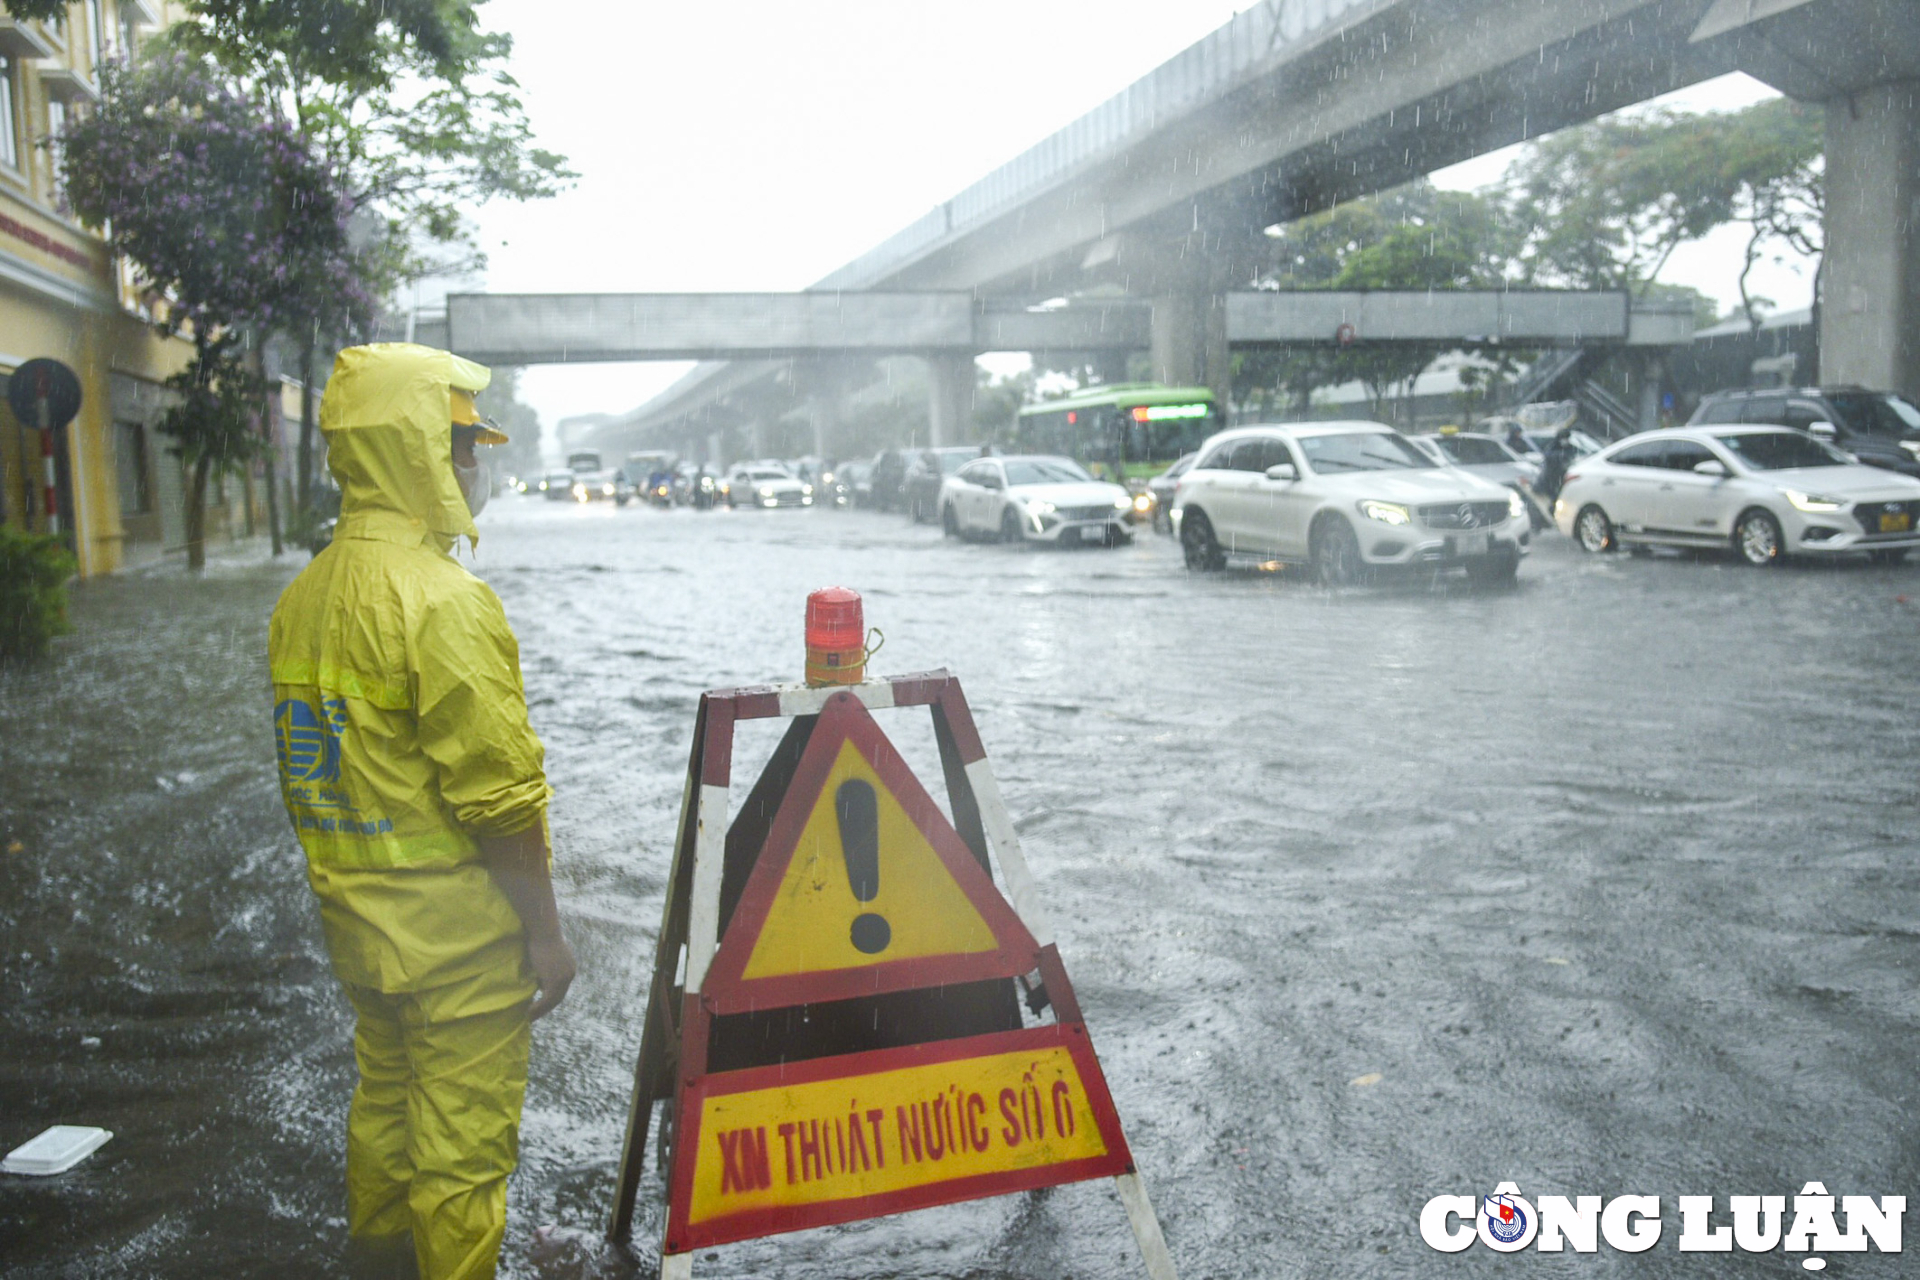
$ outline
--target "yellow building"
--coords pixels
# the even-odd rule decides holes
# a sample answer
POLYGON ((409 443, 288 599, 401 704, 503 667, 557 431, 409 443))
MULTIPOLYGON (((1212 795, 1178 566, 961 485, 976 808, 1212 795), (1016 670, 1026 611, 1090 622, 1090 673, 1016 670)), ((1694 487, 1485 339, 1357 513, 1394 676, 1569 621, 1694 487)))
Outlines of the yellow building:
MULTIPOLYGON (((102 239, 61 212, 57 178, 44 142, 98 97, 98 66, 121 55, 166 20, 164 0, 77 0, 60 26, 0 18, 0 380, 33 357, 52 357, 75 369, 82 387, 82 408, 67 432, 61 503, 81 576, 92 576, 184 544, 183 489, 180 466, 154 428, 165 406, 161 382, 190 358, 190 344, 156 336, 128 270, 110 255, 102 239)), ((41 432, 23 429, 0 398, 0 515, 10 524, 46 529, 41 432)), ((209 496, 209 533, 219 532, 230 505, 219 491, 209 496)))

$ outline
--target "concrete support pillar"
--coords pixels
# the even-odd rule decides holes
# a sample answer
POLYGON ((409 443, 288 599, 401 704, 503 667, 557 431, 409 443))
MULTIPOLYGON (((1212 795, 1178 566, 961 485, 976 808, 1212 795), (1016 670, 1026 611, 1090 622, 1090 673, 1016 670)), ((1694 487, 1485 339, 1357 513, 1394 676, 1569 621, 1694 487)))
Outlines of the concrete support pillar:
POLYGON ((1103 385, 1124 384, 1128 379, 1130 352, 1123 349, 1102 349, 1091 353, 1094 371, 1103 385))
POLYGON ((1820 383, 1857 384, 1920 398, 1920 80, 1873 85, 1826 103, 1826 172, 1825 255, 1820 316, 1820 383))
POLYGON ((973 436, 972 410, 975 391, 975 362, 971 354, 943 354, 928 356, 930 411, 929 415, 930 443, 935 447, 965 443, 973 436))
POLYGON ((809 419, 812 437, 812 454, 823 459, 829 459, 835 456, 833 452, 838 435, 838 402, 830 396, 816 396, 809 402, 809 419))
POLYGON ((717 431, 706 434, 704 452, 699 459, 702 465, 715 468, 723 466, 726 462, 723 433, 717 431))
POLYGON ((1154 297, 1152 305, 1151 330, 1151 380, 1173 386, 1205 386, 1212 390, 1224 416, 1229 400, 1231 370, 1226 321, 1226 296, 1210 291, 1183 291, 1154 297))
POLYGON ((1646 350, 1641 353, 1638 363, 1638 404, 1637 419, 1639 431, 1654 430, 1661 426, 1660 416, 1666 380, 1666 357, 1664 351, 1646 350))
POLYGON ((746 431, 751 459, 762 459, 768 457, 771 451, 771 443, 773 424, 761 419, 755 419, 747 425, 746 431))

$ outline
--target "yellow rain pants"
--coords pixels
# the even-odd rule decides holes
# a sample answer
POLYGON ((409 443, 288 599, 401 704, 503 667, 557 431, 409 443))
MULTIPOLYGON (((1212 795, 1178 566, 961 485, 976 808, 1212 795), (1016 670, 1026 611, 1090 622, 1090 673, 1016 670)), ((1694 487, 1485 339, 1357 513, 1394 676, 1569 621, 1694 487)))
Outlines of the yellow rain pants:
POLYGON ((422 1280, 483 1280, 494 1276, 504 1231, 507 1178, 517 1161, 517 1130, 526 1083, 530 1025, 524 1000, 488 1012, 465 1013, 478 993, 471 982, 449 988, 395 995, 349 984, 345 989, 357 1015, 355 1051, 360 1078, 348 1113, 348 1231, 358 1242, 398 1250, 409 1238, 422 1280))

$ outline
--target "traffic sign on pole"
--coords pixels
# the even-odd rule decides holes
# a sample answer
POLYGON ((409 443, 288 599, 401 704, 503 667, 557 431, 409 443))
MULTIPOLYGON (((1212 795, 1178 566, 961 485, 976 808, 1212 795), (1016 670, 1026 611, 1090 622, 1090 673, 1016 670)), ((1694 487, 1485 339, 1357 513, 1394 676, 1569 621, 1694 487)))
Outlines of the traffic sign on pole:
POLYGON ((1037 896, 957 679, 942 671, 838 687, 793 686, 712 692, 702 696, 609 1237, 630 1239, 654 1106, 667 1103, 660 1147, 666 1202, 661 1276, 690 1277, 693 1250, 761 1236, 1099 1177, 1113 1177, 1151 1278, 1173 1280, 1173 1269, 1064 967, 1038 910, 1037 896), (953 819, 949 821, 875 722, 873 708, 930 707, 953 819), (729 827, 733 724, 773 716, 791 720, 786 735, 729 827))
POLYGON ((81 385, 73 369, 59 361, 41 356, 22 363, 8 379, 7 401, 19 423, 40 432, 43 474, 43 511, 47 533, 62 533, 61 466, 65 438, 57 439, 79 411, 82 401, 81 385))

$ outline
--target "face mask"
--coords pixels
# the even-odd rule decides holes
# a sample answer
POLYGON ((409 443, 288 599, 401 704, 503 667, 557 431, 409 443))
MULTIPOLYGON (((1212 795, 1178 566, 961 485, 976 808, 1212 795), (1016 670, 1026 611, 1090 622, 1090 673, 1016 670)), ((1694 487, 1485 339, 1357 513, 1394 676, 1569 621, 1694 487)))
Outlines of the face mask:
POLYGON ((463 467, 456 462, 453 466, 457 481, 471 513, 476 518, 486 505, 490 496, 491 480, 489 471, 485 463, 477 463, 471 467, 463 467))

